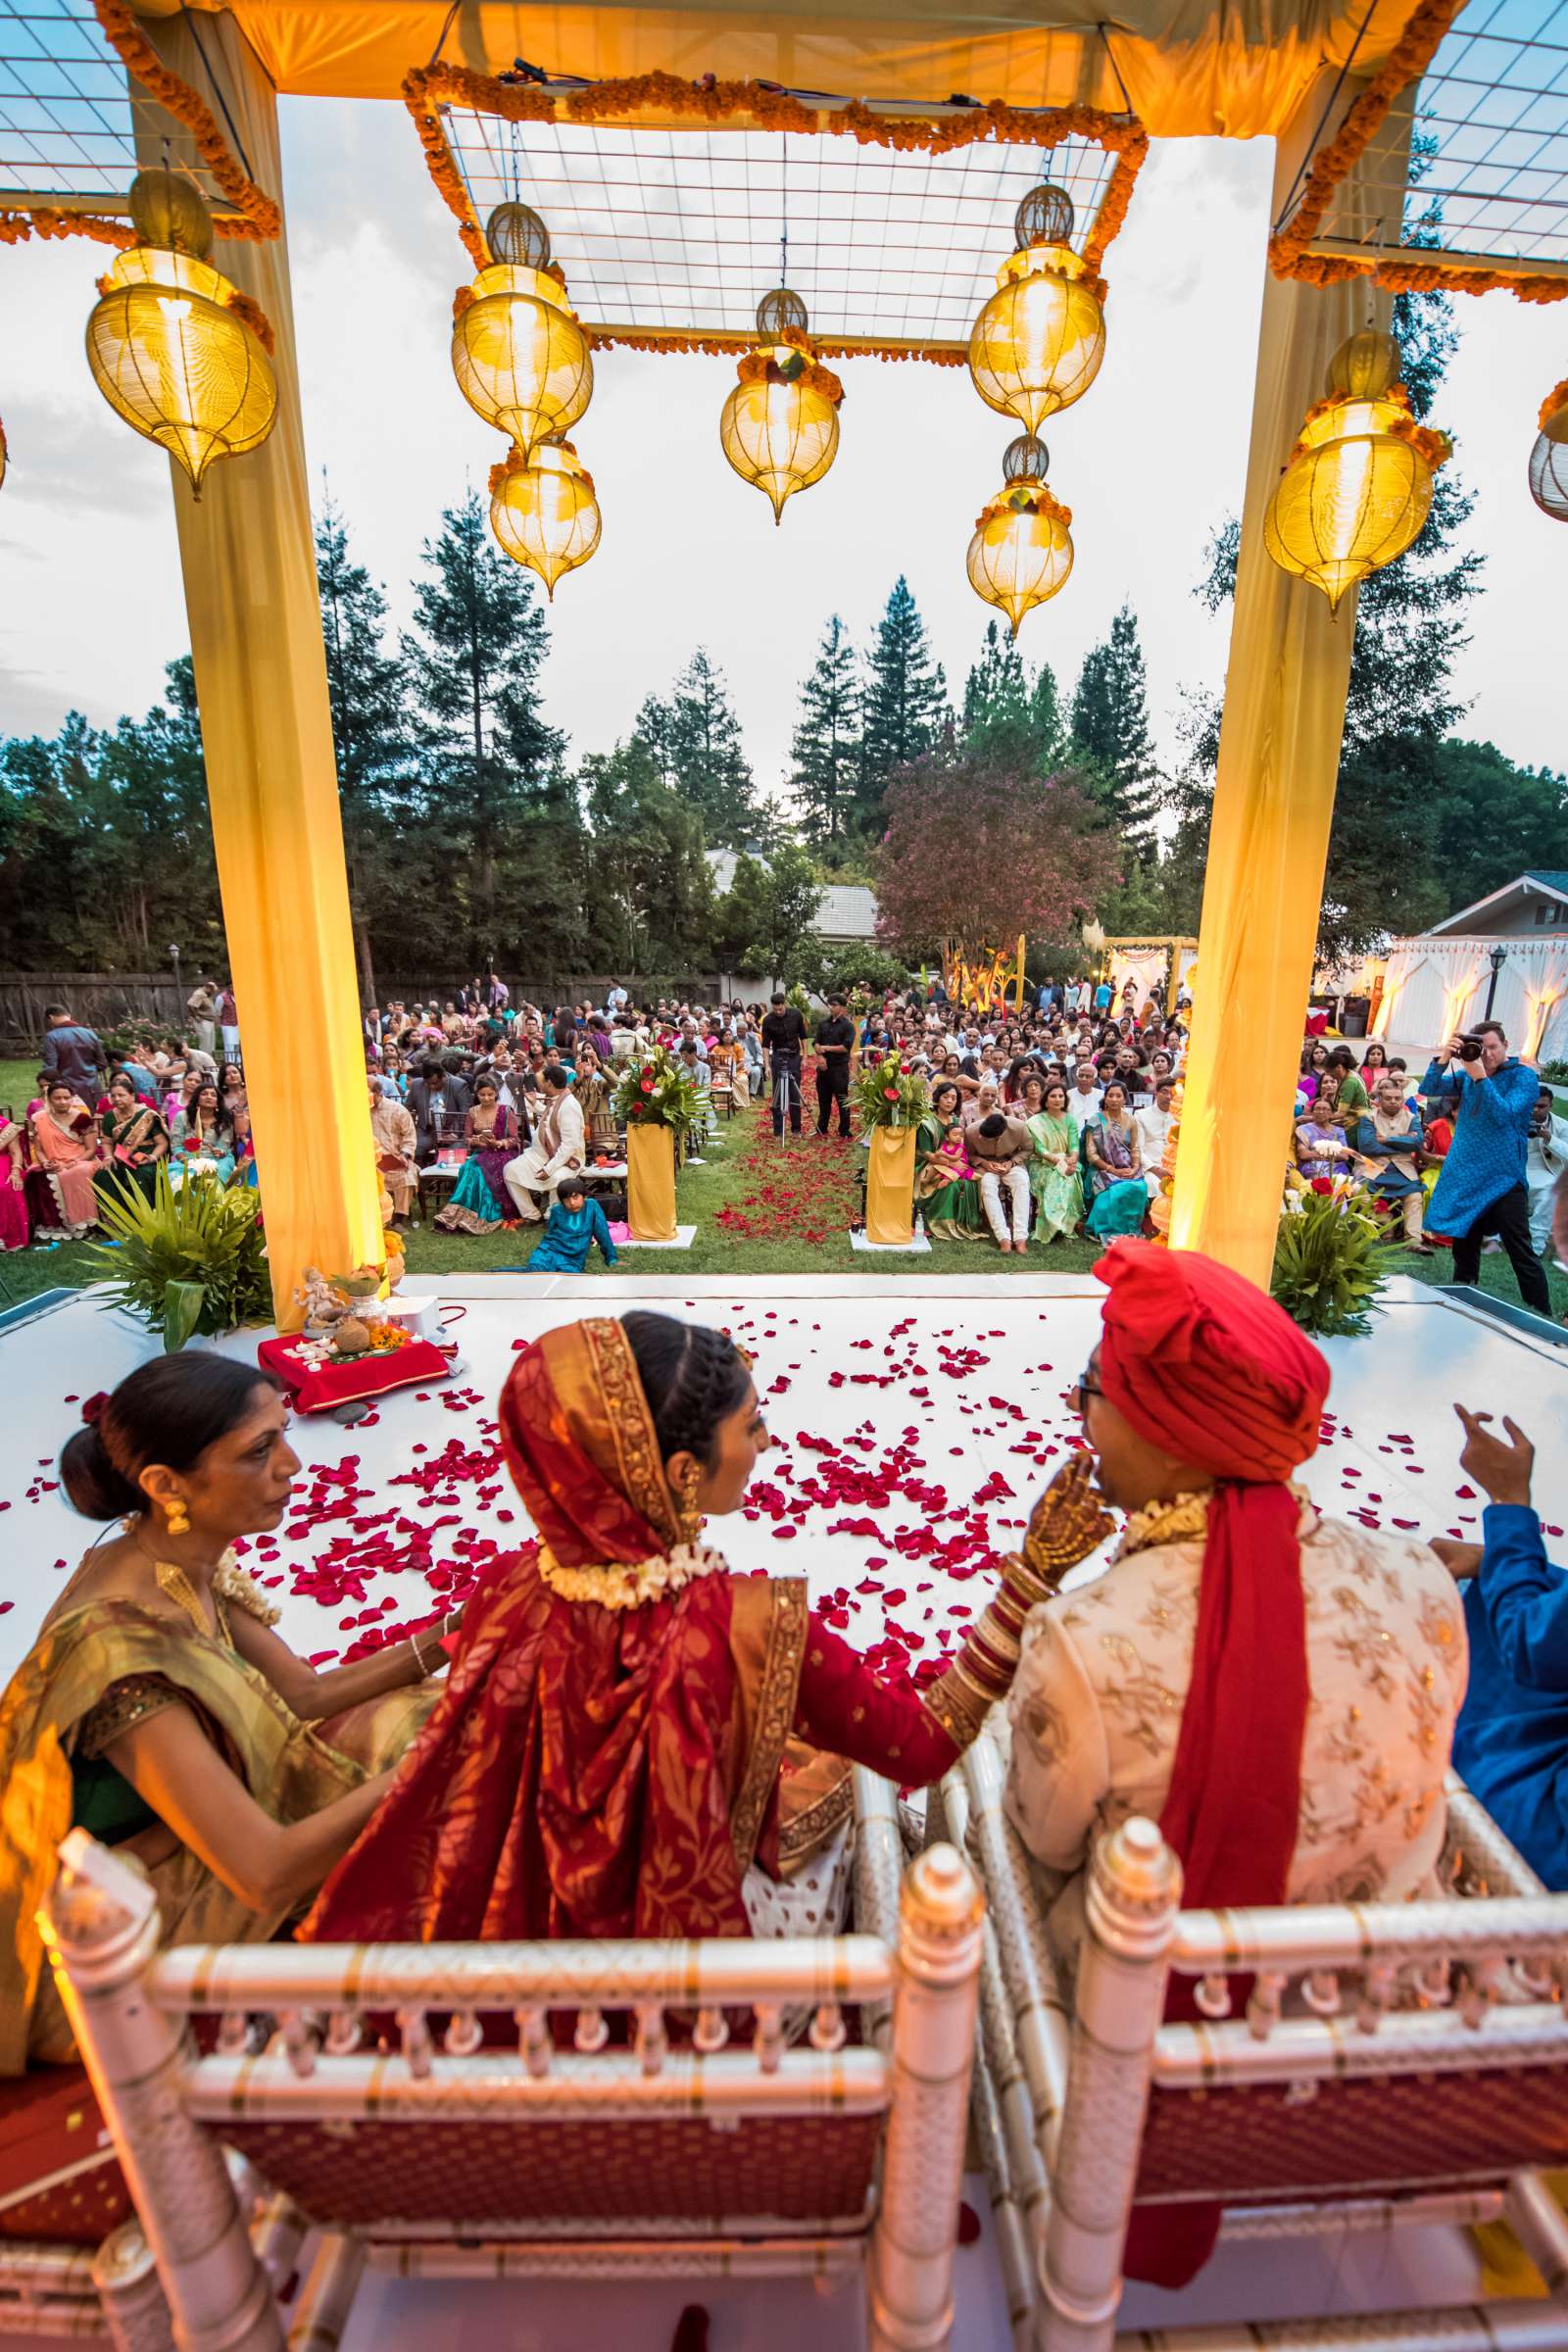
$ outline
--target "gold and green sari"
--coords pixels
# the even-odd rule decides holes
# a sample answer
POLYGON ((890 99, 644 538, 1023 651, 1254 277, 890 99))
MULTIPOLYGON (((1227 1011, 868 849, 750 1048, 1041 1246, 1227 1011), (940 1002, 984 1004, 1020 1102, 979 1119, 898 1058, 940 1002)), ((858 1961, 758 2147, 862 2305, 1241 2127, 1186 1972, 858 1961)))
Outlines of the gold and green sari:
MULTIPOLYGON (((217 1635, 178 1623, 134 1599, 113 1597, 65 1608, 47 1624, 0 1698, 0 2078, 21 2074, 28 2063, 66 2063, 75 2056, 73 2041, 44 1955, 35 1915, 56 1875, 59 1842, 78 1823, 113 1844, 158 1820, 100 1753, 132 1725, 172 1704, 188 1705, 215 1747, 270 1818, 283 1825, 306 1818, 402 1755, 436 1700, 438 1685, 412 1686, 364 1703, 317 1730, 294 1715, 269 1682, 232 1646, 228 1607, 270 1618, 276 1614, 239 1570, 220 1569, 217 1635)), ((300 1904, 262 1914, 249 1908, 183 1845, 146 1869, 158 1896, 163 1943, 269 1940, 300 1904)))

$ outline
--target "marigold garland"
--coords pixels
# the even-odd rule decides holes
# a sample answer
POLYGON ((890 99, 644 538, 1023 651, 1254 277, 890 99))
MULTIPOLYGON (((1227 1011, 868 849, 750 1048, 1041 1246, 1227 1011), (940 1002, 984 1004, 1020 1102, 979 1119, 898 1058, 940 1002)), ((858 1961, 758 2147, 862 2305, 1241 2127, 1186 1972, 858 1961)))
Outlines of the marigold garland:
POLYGON ((17 245, 35 235, 43 239, 79 235, 125 251, 137 243, 137 232, 128 222, 88 214, 68 213, 52 208, 39 207, 25 212, 0 212, 0 245, 17 245))
POLYGON ((123 0, 93 0, 94 11, 104 35, 129 73, 158 104, 189 131, 198 151, 221 193, 235 206, 241 219, 215 219, 214 225, 219 235, 257 242, 272 241, 281 234, 282 217, 278 206, 252 181, 231 153, 210 110, 194 89, 163 63, 123 0))
POLYGON ((1544 431, 1548 423, 1558 412, 1568 406, 1568 377, 1564 377, 1547 395, 1543 403, 1539 416, 1540 428, 1544 431))
POLYGON ((989 502, 976 518, 975 530, 983 530, 993 519, 1009 513, 1027 513, 1043 514, 1059 522, 1065 530, 1071 527, 1072 510, 1056 499, 1046 485, 1019 485, 1009 488, 989 502))
MULTIPOLYGON (((641 352, 666 352, 725 357, 753 349, 755 333, 721 330, 711 333, 631 333, 583 327, 584 336, 591 350, 621 348, 641 352)), ((879 344, 869 340, 852 342, 823 339, 816 344, 818 355, 828 358, 870 358, 890 362, 909 361, 946 367, 963 367, 968 363, 965 345, 913 347, 879 344)))
POLYGON ((836 407, 842 404, 844 391, 840 377, 806 355, 810 346, 797 343, 802 365, 795 367, 780 366, 763 351, 754 351, 741 358, 736 371, 740 382, 761 381, 796 384, 816 391, 836 407))
MULTIPOLYGON (((529 470, 532 461, 524 459, 516 444, 509 445, 507 455, 489 469, 488 488, 492 499, 499 497, 508 479, 515 474, 529 470)), ((571 478, 581 484, 591 496, 596 496, 593 478, 578 461, 578 469, 571 478)), ((577 453, 569 440, 564 439, 553 444, 543 444, 558 447, 575 461, 577 453)))
MULTIPOLYGON (((1148 152, 1149 137, 1138 119, 1084 105, 1023 111, 993 100, 942 121, 883 117, 858 99, 836 108, 813 108, 790 93, 756 80, 722 81, 710 74, 694 83, 662 72, 609 80, 560 95, 531 83, 514 82, 447 63, 412 70, 403 82, 404 100, 420 140, 431 180, 458 222, 460 238, 478 268, 491 258, 437 110, 448 103, 515 122, 564 121, 585 125, 646 110, 713 122, 743 117, 763 129, 802 135, 842 135, 898 152, 947 154, 986 140, 1050 149, 1072 137, 1090 141, 1117 159, 1081 258, 1094 270, 1124 223, 1136 180, 1148 152)), ((591 337, 592 346, 659 350, 734 349, 733 343, 591 337)), ((944 365, 961 365, 963 356, 885 351, 878 358, 929 357, 944 365)))
POLYGON ((1319 231, 1334 192, 1360 158, 1401 91, 1423 74, 1466 0, 1421 0, 1387 61, 1350 107, 1336 137, 1313 158, 1298 205, 1289 223, 1269 240, 1269 262, 1275 274, 1321 288, 1363 276, 1388 293, 1454 291, 1476 294, 1506 288, 1525 303, 1549 303, 1568 295, 1568 280, 1543 278, 1520 270, 1464 269, 1438 261, 1411 261, 1401 258, 1310 255, 1306 250, 1319 231))

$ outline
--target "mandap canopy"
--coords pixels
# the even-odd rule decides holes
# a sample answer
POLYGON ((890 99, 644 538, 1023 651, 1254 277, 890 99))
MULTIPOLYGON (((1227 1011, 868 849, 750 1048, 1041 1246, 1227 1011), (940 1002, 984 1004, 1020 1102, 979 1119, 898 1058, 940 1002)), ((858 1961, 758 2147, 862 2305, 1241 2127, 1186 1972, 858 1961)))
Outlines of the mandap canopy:
MULTIPOLYGON (((309 514, 278 157, 275 94, 403 101, 411 114, 410 170, 426 169, 474 266, 481 266, 494 128, 568 181, 585 142, 654 129, 735 134, 748 154, 782 134, 843 139, 866 155, 1013 155, 1026 187, 1045 149, 1079 200, 1080 270, 1098 270, 1127 210, 1150 136, 1274 137, 1278 147, 1270 213, 1257 226, 1269 263, 1172 1235, 1267 1281, 1321 891, 1353 629, 1264 553, 1263 514, 1335 349, 1405 287, 1439 283, 1548 301, 1568 292, 1568 236, 1484 172, 1503 133, 1475 127, 1524 120, 1518 96, 1550 89, 1549 0, 1519 0, 1506 39, 1451 0, 1133 1, 1113 25, 1092 5, 882 8, 849 0, 831 12, 712 6, 520 8, 468 0, 241 0, 230 8, 100 0, 15 0, 3 73, 39 101, 30 132, 0 147, 0 243, 69 233, 128 247, 125 189, 136 164, 169 159, 202 186, 219 230, 213 261, 270 327, 278 419, 263 447, 211 468, 199 504, 176 466, 173 487, 232 968, 239 997, 279 1322, 302 1267, 377 1261, 381 1246, 309 514), (286 1007, 303 990, 321 1007, 325 1050, 317 1103, 302 1105, 286 1063, 286 1007), (1445 226, 1435 247, 1408 168, 1416 114, 1445 181, 1445 226), (89 144, 61 130, 77 101, 110 135, 89 144)), ((584 252, 563 251, 590 343, 674 349, 734 344, 756 287, 714 286, 703 317, 654 320, 583 230, 584 252)), ((881 346, 850 273, 826 348, 956 363, 997 263, 989 227, 915 335, 881 346)), ((1564 178, 1563 134, 1546 128, 1524 163, 1564 178)))

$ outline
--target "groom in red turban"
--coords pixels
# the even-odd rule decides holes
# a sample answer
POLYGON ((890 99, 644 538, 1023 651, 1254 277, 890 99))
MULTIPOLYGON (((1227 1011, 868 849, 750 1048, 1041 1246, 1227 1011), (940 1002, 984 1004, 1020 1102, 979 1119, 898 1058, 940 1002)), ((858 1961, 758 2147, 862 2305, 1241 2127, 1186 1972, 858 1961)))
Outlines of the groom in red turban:
MULTIPOLYGON (((1446 1572, 1423 1544, 1320 1518, 1287 1481, 1316 1449, 1331 1376, 1323 1355, 1262 1290, 1207 1257, 1125 1239, 1095 1267, 1105 1288, 1102 1334, 1077 1400, 1102 1494, 1132 1518, 1102 1577, 1033 1611, 1012 1697, 1008 1812, 1042 1864, 1069 1875, 1048 1926, 1065 1958, 1082 1912, 1076 1879, 1101 1829, 1136 1811, 1152 1815, 1182 1863, 1186 1908, 1278 1905, 1327 1883, 1413 1893, 1441 1850, 1447 1743, 1463 1688, 1464 1633, 1446 1572), (1395 1816, 1366 1811, 1368 1758, 1376 1758, 1412 1811, 1395 1816), (1420 1703, 1384 1660, 1411 1660, 1420 1703), (1303 1805, 1303 1750, 1314 1776, 1303 1805)), ((1206 2261, 1219 2227, 1218 2207, 1135 2208, 1123 2265, 1128 2276, 1179 2287, 1206 2261)), ((1191 1980, 1172 1977, 1166 2016, 1195 2016, 1191 1980)))

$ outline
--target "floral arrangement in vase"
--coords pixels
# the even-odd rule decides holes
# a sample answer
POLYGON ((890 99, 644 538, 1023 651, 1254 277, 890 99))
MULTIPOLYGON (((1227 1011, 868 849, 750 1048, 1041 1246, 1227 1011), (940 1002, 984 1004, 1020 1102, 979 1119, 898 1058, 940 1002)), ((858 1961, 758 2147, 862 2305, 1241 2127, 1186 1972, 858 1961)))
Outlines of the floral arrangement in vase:
POLYGON ((854 1085, 855 1102, 864 1127, 915 1127, 930 1106, 930 1092, 924 1077, 915 1072, 895 1053, 877 1062, 861 1066, 854 1085))
POLYGON ((701 1090, 674 1055, 660 1044, 632 1060, 618 1077, 612 1101, 615 1118, 629 1131, 639 1127, 664 1126, 673 1130, 678 1145, 684 1145, 702 1121, 701 1090))

